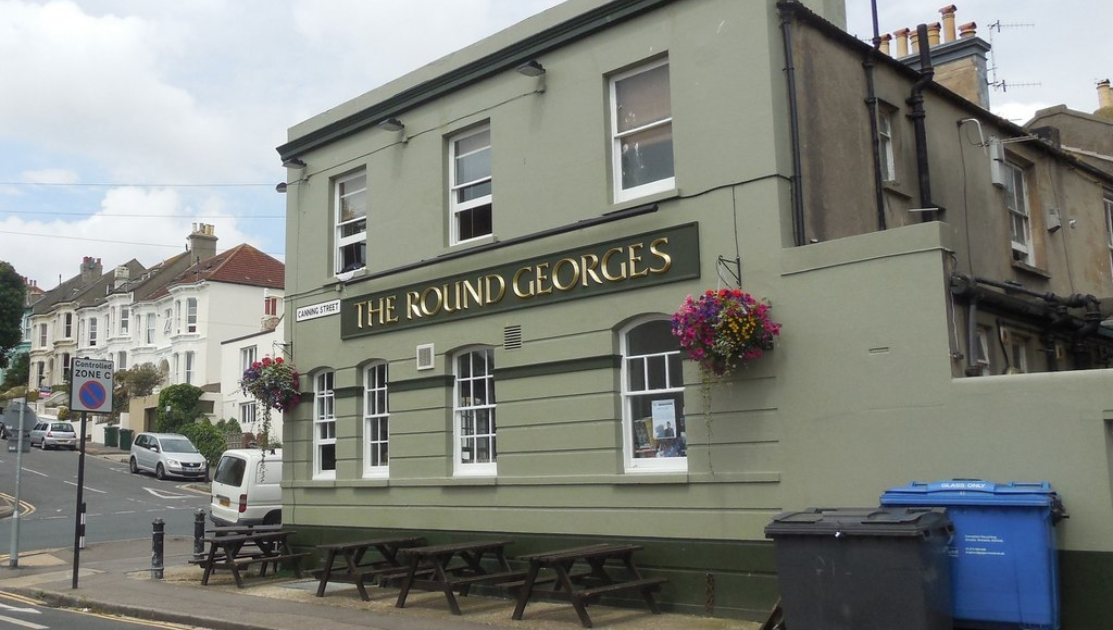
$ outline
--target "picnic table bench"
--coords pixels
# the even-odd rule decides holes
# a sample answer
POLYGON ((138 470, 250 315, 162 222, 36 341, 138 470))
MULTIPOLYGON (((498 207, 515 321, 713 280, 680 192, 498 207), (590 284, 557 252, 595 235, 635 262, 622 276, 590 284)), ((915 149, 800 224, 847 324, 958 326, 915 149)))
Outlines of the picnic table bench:
POLYGON ((400 577, 406 570, 398 558, 398 552, 401 548, 412 547, 423 542, 421 537, 412 536, 408 537, 392 537, 318 545, 316 549, 325 551, 326 556, 322 567, 311 572, 319 581, 316 597, 324 597, 327 584, 331 581, 355 584, 363 601, 370 599, 365 587, 365 580, 379 578, 400 577), (379 557, 365 562, 365 555, 374 548, 379 557), (337 555, 344 561, 340 566, 336 566, 337 555))
POLYGON ((395 607, 403 608, 411 588, 443 592, 453 615, 462 614, 455 596, 456 591, 465 596, 473 584, 485 583, 494 584, 526 578, 526 571, 514 571, 505 557, 505 547, 513 541, 497 540, 454 543, 400 549, 398 553, 406 559, 400 592, 395 607), (485 555, 492 555, 498 570, 490 572, 481 565, 485 555), (463 561, 453 564, 454 558, 463 561))
POLYGON ((204 569, 201 583, 206 586, 211 575, 216 569, 232 571, 237 587, 243 588, 244 584, 240 571, 252 565, 260 564, 259 577, 265 576, 268 566, 273 566, 276 572, 280 563, 287 563, 292 567, 298 578, 302 577, 299 564, 301 559, 312 554, 309 553, 294 553, 289 546, 288 538, 296 532, 286 530, 274 530, 237 534, 215 535, 204 538, 203 542, 208 545, 208 551, 204 559, 199 563, 204 569), (245 550, 250 546, 254 550, 245 550))
POLYGON ((517 602, 512 618, 520 621, 531 596, 540 595, 571 602, 584 628, 592 628, 592 622, 587 610, 588 602, 603 596, 625 591, 635 591, 641 594, 647 606, 653 614, 661 614, 653 594, 667 580, 663 578, 644 578, 633 562, 633 554, 643 549, 642 545, 602 543, 542 553, 525 555, 518 558, 529 562, 529 568, 523 581, 504 582, 503 587, 517 590, 517 602), (573 571, 577 563, 587 563, 587 570, 573 571), (625 569, 618 576, 613 570, 615 564, 625 569), (552 575, 540 576, 542 569, 552 570, 552 575), (552 588, 536 588, 540 584, 553 584, 552 588))

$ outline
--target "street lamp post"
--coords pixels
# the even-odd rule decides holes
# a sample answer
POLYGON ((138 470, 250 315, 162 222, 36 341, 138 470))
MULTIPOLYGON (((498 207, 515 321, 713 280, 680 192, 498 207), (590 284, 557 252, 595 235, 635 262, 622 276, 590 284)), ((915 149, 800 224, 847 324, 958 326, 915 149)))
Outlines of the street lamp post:
POLYGON ((24 431, 23 421, 26 404, 26 398, 19 398, 13 401, 19 403, 19 420, 17 427, 16 472, 15 478, 16 482, 13 507, 11 545, 9 560, 9 567, 14 568, 18 567, 19 553, 19 536, 21 509, 20 501, 21 497, 20 489, 21 485, 22 462, 24 431))

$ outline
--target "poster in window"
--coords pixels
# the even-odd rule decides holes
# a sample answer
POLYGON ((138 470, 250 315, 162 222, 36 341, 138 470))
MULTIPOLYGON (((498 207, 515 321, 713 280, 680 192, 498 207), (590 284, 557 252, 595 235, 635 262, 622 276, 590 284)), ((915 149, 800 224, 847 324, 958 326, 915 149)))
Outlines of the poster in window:
POLYGON ((658 440, 675 438, 677 434, 676 424, 675 401, 670 399, 664 400, 654 400, 651 404, 651 410, 653 421, 653 437, 658 440))

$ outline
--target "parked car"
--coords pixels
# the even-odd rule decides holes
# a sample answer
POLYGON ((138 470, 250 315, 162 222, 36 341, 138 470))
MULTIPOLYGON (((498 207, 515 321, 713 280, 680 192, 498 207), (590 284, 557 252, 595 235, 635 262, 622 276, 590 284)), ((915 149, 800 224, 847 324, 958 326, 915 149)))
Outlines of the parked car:
POLYGON ((75 450, 77 446, 77 435, 74 427, 70 422, 54 420, 39 421, 29 434, 31 447, 37 445, 43 450, 64 447, 75 450))
POLYGON ((240 526, 264 524, 278 524, 282 523, 281 506, 282 449, 231 449, 224 452, 212 476, 210 518, 215 524, 223 526, 240 526))
POLYGON ((134 474, 144 471, 154 473, 157 478, 162 480, 170 476, 192 479, 208 480, 208 466, 205 458, 184 435, 169 433, 150 433, 144 432, 135 436, 130 449, 129 465, 130 471, 134 474))

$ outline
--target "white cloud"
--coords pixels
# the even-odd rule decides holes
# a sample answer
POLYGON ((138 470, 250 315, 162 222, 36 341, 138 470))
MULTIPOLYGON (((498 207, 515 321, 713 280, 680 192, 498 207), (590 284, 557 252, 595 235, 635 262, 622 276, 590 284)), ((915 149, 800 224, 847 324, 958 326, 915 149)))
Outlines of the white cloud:
POLYGON ((247 241, 259 247, 257 239, 243 233, 236 218, 209 218, 223 213, 225 202, 215 195, 206 195, 187 200, 177 191, 166 189, 118 188, 106 192, 99 212, 78 221, 46 220, 28 220, 18 217, 0 220, 0 232, 4 245, 0 258, 11 263, 20 274, 34 278, 44 290, 56 286, 58 279, 67 279, 77 274, 83 256, 101 258, 106 268, 122 264, 133 258, 148 267, 185 250, 194 223, 213 223, 218 242, 218 252, 247 241))

